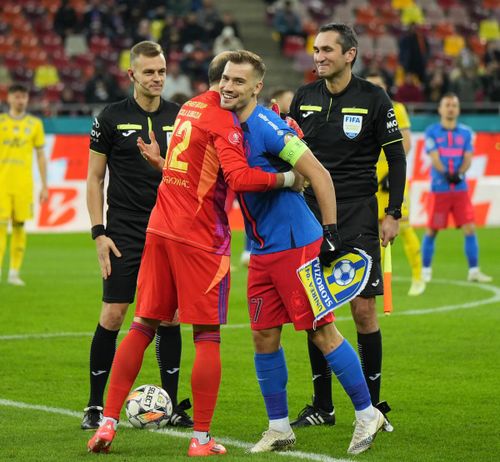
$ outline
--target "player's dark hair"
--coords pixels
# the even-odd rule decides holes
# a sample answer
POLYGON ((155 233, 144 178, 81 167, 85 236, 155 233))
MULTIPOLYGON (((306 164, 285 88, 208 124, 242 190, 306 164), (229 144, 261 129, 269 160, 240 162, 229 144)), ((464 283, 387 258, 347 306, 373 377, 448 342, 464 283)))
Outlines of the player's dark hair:
POLYGON ((345 53, 352 48, 356 48, 356 55, 351 63, 351 67, 353 66, 356 60, 358 52, 358 43, 357 36, 354 30, 349 26, 345 24, 337 23, 328 23, 320 27, 318 33, 325 32, 333 31, 338 33, 339 37, 338 42, 341 46, 342 50, 342 53, 345 53))
POLYGON ((28 93, 29 93, 29 91, 28 87, 22 84, 13 84, 8 88, 8 92, 9 94, 17 92, 28 93))
POLYGON ((230 53, 229 51, 225 51, 216 55, 212 60, 209 65, 208 72, 208 78, 210 86, 220 81, 226 64, 228 62, 230 53))
POLYGON ((261 57, 255 53, 245 50, 231 51, 230 53, 228 61, 237 64, 243 64, 247 63, 251 65, 254 69, 259 79, 262 80, 264 77, 266 71, 266 67, 261 57))
POLYGON ((130 54, 130 58, 131 64, 141 55, 148 57, 154 57, 158 56, 163 53, 163 49, 158 43, 151 41, 143 41, 138 43, 131 48, 130 54))

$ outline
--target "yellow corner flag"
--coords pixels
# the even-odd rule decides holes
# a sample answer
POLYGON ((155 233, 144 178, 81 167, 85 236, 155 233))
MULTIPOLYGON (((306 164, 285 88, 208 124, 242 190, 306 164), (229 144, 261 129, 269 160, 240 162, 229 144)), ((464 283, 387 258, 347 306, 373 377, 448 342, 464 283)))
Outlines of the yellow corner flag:
POLYGON ((389 315, 393 312, 392 291, 392 266, 391 245, 390 241, 385 249, 384 262, 384 272, 383 276, 384 288, 384 314, 389 315))
POLYGON ((327 267, 322 266, 317 257, 298 268, 297 273, 307 294, 316 322, 332 311, 356 297, 365 287, 370 274, 372 262, 371 257, 362 250, 357 248, 352 252, 346 253, 335 260, 327 267))

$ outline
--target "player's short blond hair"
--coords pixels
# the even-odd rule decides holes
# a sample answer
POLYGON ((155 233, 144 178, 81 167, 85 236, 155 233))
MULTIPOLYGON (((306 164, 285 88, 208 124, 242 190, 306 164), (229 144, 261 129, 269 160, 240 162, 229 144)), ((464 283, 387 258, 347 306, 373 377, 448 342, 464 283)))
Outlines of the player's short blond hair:
POLYGON ((131 48, 130 55, 130 62, 133 63, 140 55, 148 57, 155 57, 163 54, 163 50, 161 46, 157 43, 152 41, 143 41, 138 43, 131 48))

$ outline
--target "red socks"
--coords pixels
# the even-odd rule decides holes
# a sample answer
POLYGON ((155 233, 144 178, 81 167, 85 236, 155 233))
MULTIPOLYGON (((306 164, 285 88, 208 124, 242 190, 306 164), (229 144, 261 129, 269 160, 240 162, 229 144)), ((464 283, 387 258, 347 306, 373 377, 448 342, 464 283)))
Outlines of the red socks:
POLYGON ((221 379, 220 342, 220 331, 205 331, 193 333, 195 348, 195 358, 192 370, 191 382, 193 398, 194 418, 194 430, 208 432, 215 408, 221 379))
POLYGON ((139 323, 133 322, 128 333, 119 346, 115 355, 111 371, 108 393, 103 414, 106 417, 111 417, 119 421, 121 409, 133 385, 142 365, 145 350, 154 338, 155 332, 152 328, 139 323))

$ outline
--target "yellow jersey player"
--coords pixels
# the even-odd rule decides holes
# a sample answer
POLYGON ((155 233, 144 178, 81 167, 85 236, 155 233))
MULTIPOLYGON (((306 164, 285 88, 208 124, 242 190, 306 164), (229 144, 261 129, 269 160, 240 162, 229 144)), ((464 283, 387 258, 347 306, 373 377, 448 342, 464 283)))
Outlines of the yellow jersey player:
POLYGON ((28 89, 24 85, 14 84, 9 88, 7 98, 8 112, 0 114, 0 269, 6 248, 8 224, 12 223, 12 233, 10 245, 10 267, 8 277, 8 283, 19 286, 25 285, 19 276, 19 272, 25 252, 26 242, 25 221, 33 217, 33 185, 32 166, 33 150, 36 150, 38 165, 42 186, 39 197, 40 201, 45 201, 48 197, 46 174, 46 165, 44 149, 44 132, 42 123, 40 119, 26 113, 29 97, 28 89))
MULTIPOLYGON (((417 296, 423 293, 425 289, 425 283, 422 277, 422 265, 420 241, 409 221, 408 188, 408 184, 406 184, 403 204, 401 209, 402 217, 400 224, 400 235, 403 241, 404 248, 412 273, 412 282, 407 295, 413 296, 417 296)), ((388 177, 389 170, 386 158, 382 149, 377 165, 377 171, 378 189, 377 193, 379 220, 380 222, 385 216, 384 210, 388 205, 389 196, 388 177)), ((395 117, 400 131, 403 136, 403 145, 407 155, 411 147, 410 122, 405 106, 401 103, 393 101, 395 117)), ((370 74, 365 78, 371 82, 387 91, 385 80, 381 74, 370 74)), ((382 247, 382 258, 384 255, 384 250, 382 247)))

